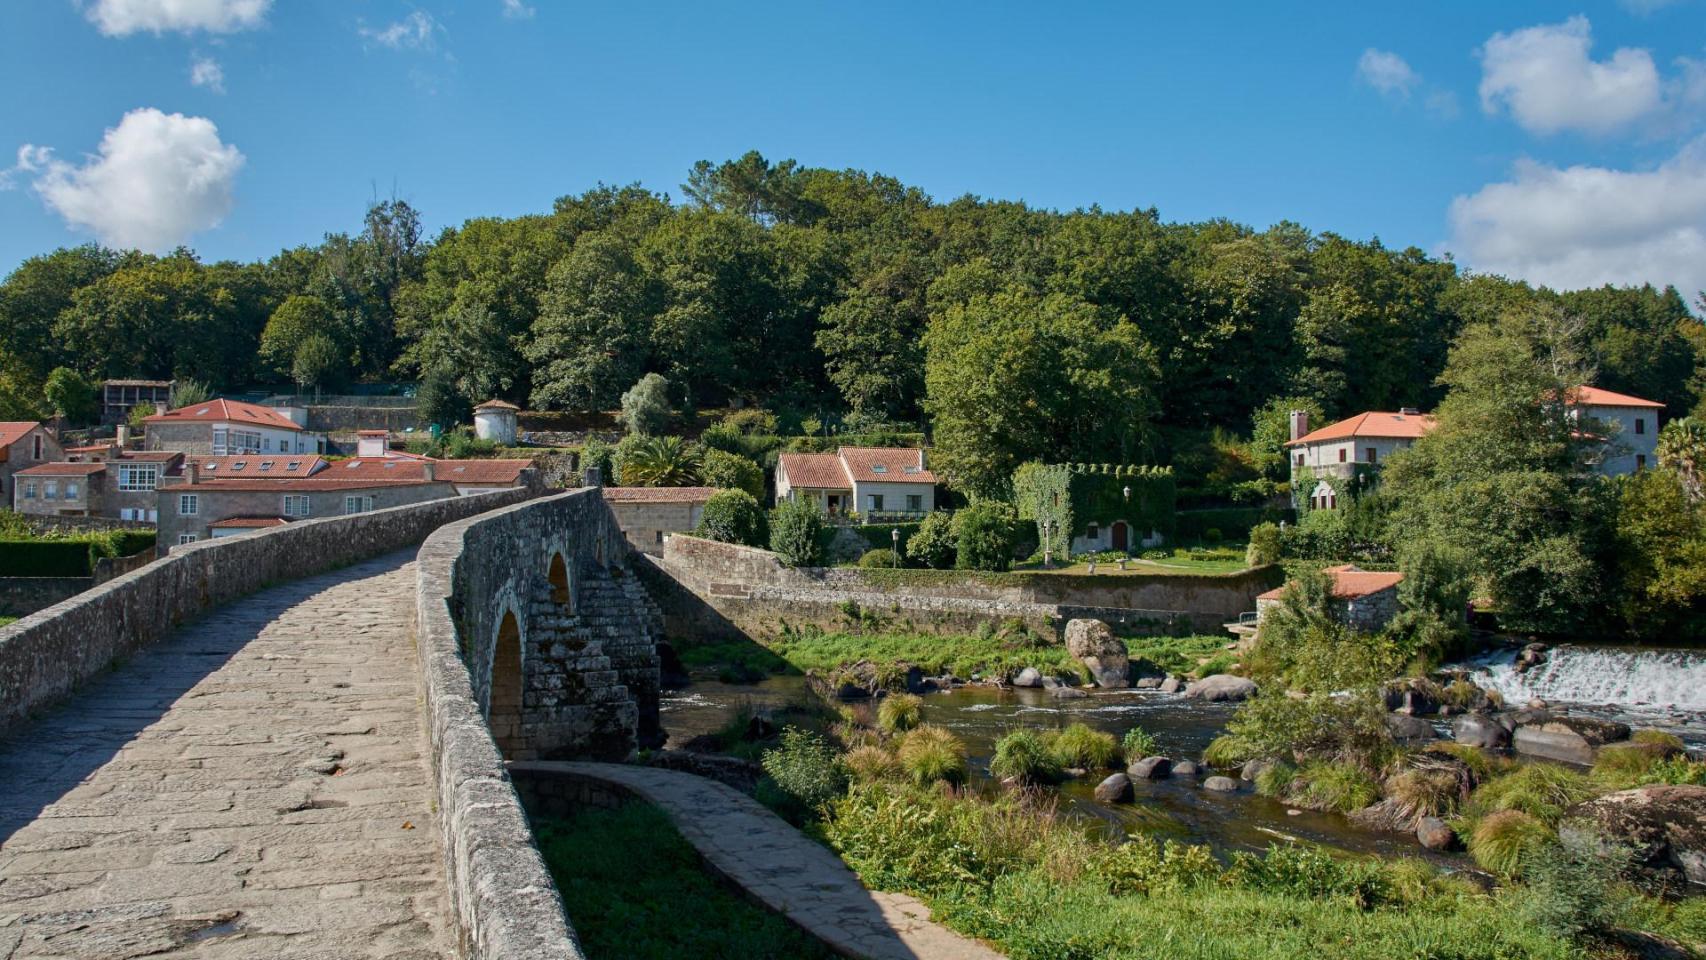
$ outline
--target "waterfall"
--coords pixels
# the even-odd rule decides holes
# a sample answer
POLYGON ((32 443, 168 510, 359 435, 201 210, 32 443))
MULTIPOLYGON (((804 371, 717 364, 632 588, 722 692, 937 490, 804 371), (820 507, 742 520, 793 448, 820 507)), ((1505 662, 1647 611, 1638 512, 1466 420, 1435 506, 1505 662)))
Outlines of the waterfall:
POLYGON ((1474 671, 1472 679, 1481 686, 1498 691, 1512 706, 1520 706, 1536 696, 1547 701, 1631 708, 1640 707, 1687 711, 1706 711, 1706 650, 1603 647, 1563 645, 1548 649, 1546 662, 1520 673, 1514 668, 1517 650, 1503 650, 1480 657, 1468 664, 1474 671))

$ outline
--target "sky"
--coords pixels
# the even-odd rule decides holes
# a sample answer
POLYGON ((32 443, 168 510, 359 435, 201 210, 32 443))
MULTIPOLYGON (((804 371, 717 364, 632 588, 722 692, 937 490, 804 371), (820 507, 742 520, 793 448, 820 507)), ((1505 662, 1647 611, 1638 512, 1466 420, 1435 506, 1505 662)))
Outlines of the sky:
POLYGON ((432 233, 474 217, 549 211, 553 199, 603 183, 637 183, 677 197, 691 163, 759 150, 770 159, 891 174, 943 201, 968 193, 1052 208, 1157 209, 1168 222, 1223 217, 1262 228, 1279 221, 1453 257, 1464 266, 1564 288, 1614 283, 1675 284, 1690 298, 1706 287, 1706 0, 1609 0, 1597 3, 1201 3, 1117 2, 575 3, 534 0, 2 0, 0 17, 0 241, 0 275, 34 254, 89 241, 161 252, 189 244, 206 260, 259 258, 358 226, 367 203, 396 196, 416 206, 432 233))

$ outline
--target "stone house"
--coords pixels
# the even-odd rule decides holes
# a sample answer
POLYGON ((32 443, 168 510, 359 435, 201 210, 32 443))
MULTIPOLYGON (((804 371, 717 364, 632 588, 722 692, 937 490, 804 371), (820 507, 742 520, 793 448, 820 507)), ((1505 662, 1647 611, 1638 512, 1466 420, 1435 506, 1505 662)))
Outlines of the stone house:
POLYGON ((817 502, 830 517, 857 513, 864 522, 885 522, 920 519, 935 509, 935 475, 927 468, 924 451, 918 448, 884 448, 842 447, 832 454, 784 453, 779 457, 776 472, 776 502, 786 499, 807 499, 817 502))
POLYGON ((202 456, 219 456, 243 454, 318 454, 326 451, 326 436, 309 432, 290 415, 280 409, 220 398, 147 417, 144 445, 147 450, 171 450, 202 456))
POLYGON ((14 475, 20 471, 64 459, 62 448, 54 434, 38 421, 0 421, 0 503, 12 503, 14 499, 14 475))
POLYGON ((652 488, 648 487, 603 487, 602 494, 624 535, 635 549, 654 556, 663 556, 665 538, 672 533, 691 533, 699 524, 706 502, 719 490, 709 487, 652 488))
MULTIPOLYGON (((1333 581, 1332 591, 1336 617, 1358 631, 1376 632, 1384 628, 1396 615, 1399 609, 1398 585, 1404 577, 1401 573, 1364 571, 1354 565, 1347 564, 1327 568, 1324 572, 1331 576, 1333 581)), ((1283 598, 1286 585, 1257 595, 1257 626, 1283 598)))
POLYGON ((157 490, 161 477, 176 467, 183 455, 172 451, 121 451, 109 447, 105 454, 77 454, 84 459, 45 464, 20 472, 12 508, 21 514, 102 517, 154 523, 157 515, 157 490))
POLYGON ((1343 482, 1375 469, 1395 452, 1406 449, 1435 426, 1434 417, 1420 413, 1416 408, 1405 408, 1397 412, 1365 412, 1310 432, 1307 411, 1292 411, 1290 425, 1290 440, 1286 445, 1290 454, 1293 498, 1315 509, 1336 509, 1343 482))

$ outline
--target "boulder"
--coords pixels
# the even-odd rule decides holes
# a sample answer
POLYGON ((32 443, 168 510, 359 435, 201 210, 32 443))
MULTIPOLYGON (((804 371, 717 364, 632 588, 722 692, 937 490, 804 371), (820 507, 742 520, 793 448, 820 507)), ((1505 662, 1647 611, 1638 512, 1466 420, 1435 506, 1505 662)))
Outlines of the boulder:
POLYGON ((1586 765, 1592 765, 1596 749, 1604 744, 1628 739, 1631 731, 1627 724, 1582 717, 1555 716, 1543 722, 1517 726, 1513 740, 1514 748, 1521 753, 1562 762, 1586 765))
POLYGON ((1384 692, 1384 698, 1388 710, 1408 715, 1423 715, 1436 713, 1440 705, 1437 696, 1438 686, 1425 680, 1415 679, 1407 679, 1388 684, 1384 692))
POLYGON ((1157 689, 1163 693, 1176 693, 1184 686, 1184 682, 1180 677, 1170 675, 1163 680, 1157 689))
POLYGON ((1480 748, 1485 750, 1502 751, 1509 747, 1511 739, 1510 731, 1499 721, 1485 715, 1475 714, 1468 714, 1456 719, 1452 726, 1453 738, 1455 742, 1480 748))
POLYGON ((1073 699, 1086 697, 1089 695, 1084 691, 1073 687, 1062 685, 1048 688, 1049 695, 1057 699, 1073 699))
POLYGON ((1212 702, 1235 702, 1247 700, 1257 694, 1257 685, 1249 679, 1226 674, 1219 674, 1191 683, 1184 692, 1187 697, 1212 702))
POLYGON ((1548 658, 1546 643, 1532 642, 1523 647, 1517 656, 1513 665, 1516 673, 1523 673, 1546 662, 1548 658))
POLYGON ((1068 652, 1085 666, 1096 684, 1104 688, 1124 688, 1129 686, 1129 660, 1124 642, 1114 635, 1110 627, 1104 621, 1084 618, 1070 620, 1065 627, 1064 636, 1068 652))
POLYGON ((1673 876, 1679 873, 1691 883, 1706 884, 1706 786, 1684 785, 1654 785, 1611 793, 1572 808, 1560 826, 1560 833, 1600 844, 1623 846, 1631 851, 1636 865, 1650 873, 1673 876))
POLYGON ((1416 823, 1416 834, 1418 842, 1428 850, 1443 851, 1451 849, 1456 843, 1456 834, 1443 819, 1431 816, 1423 816, 1416 823))
POLYGON ((1385 718, 1386 726, 1396 740, 1402 743, 1419 743, 1437 739, 1437 735, 1431 723, 1415 716, 1398 713, 1388 713, 1385 718))
POLYGON ((1167 779, 1171 774, 1173 769, 1173 762, 1168 758, 1156 756, 1141 759, 1134 762, 1128 767, 1127 773, 1132 779, 1155 780, 1167 779))
POLYGON ((1152 690, 1160 688, 1165 678, 1149 676, 1151 677, 1142 677, 1137 680, 1133 686, 1137 689, 1152 690))
POLYGON ((1240 775, 1241 779, 1253 783, 1263 772, 1276 766, 1276 761, 1268 759, 1255 759, 1246 762, 1241 769, 1240 775))
POLYGON ((1174 764, 1172 770, 1173 776, 1181 778, 1194 779, 1200 776, 1202 768, 1196 761, 1184 760, 1174 764))
POLYGON ((1026 688, 1036 688, 1042 686, 1042 676, 1039 670, 1032 667, 1027 667, 1020 670, 1012 679, 1012 686, 1026 688))
POLYGON ((1231 778, 1217 775, 1207 778, 1202 784, 1203 788, 1210 791, 1227 793, 1239 791, 1239 783, 1231 778))
POLYGON ((1095 787, 1094 794, 1096 800, 1105 803, 1113 803, 1128 802, 1133 799, 1134 793, 1132 782, 1125 774, 1116 773, 1107 777, 1095 787))

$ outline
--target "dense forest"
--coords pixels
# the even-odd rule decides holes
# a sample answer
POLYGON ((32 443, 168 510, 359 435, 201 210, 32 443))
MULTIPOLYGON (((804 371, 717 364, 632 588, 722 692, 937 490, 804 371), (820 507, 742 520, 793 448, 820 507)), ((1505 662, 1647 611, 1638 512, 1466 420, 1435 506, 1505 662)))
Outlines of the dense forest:
POLYGON ((967 196, 943 204, 888 176, 773 163, 754 153, 726 163, 699 162, 689 173, 681 202, 638 186, 598 188, 558 200, 549 214, 473 220, 427 239, 416 211, 400 200, 372 205, 358 235, 336 234, 257 263, 203 263, 189 249, 162 256, 81 246, 30 258, 0 284, 0 418, 41 413, 44 380, 60 366, 90 377, 190 377, 222 390, 283 382, 328 389, 365 380, 417 379, 429 409, 447 416, 494 395, 544 410, 607 410, 646 372, 664 374, 682 410, 742 401, 767 407, 794 424, 807 417, 846 428, 920 424, 934 433, 940 469, 969 492, 1001 484, 1026 459, 1164 463, 1205 455, 1217 430, 1242 436, 1272 428, 1274 411, 1301 403, 1330 418, 1370 408, 1434 407, 1449 348, 1464 326, 1515 312, 1547 312, 1572 317, 1599 386, 1663 401, 1671 418, 1696 410, 1706 386, 1706 335, 1680 292, 1642 287, 1553 292, 1490 276, 1467 275, 1449 261, 1282 223, 1261 232, 1226 220, 1166 224, 1154 210, 1058 212, 967 196))

